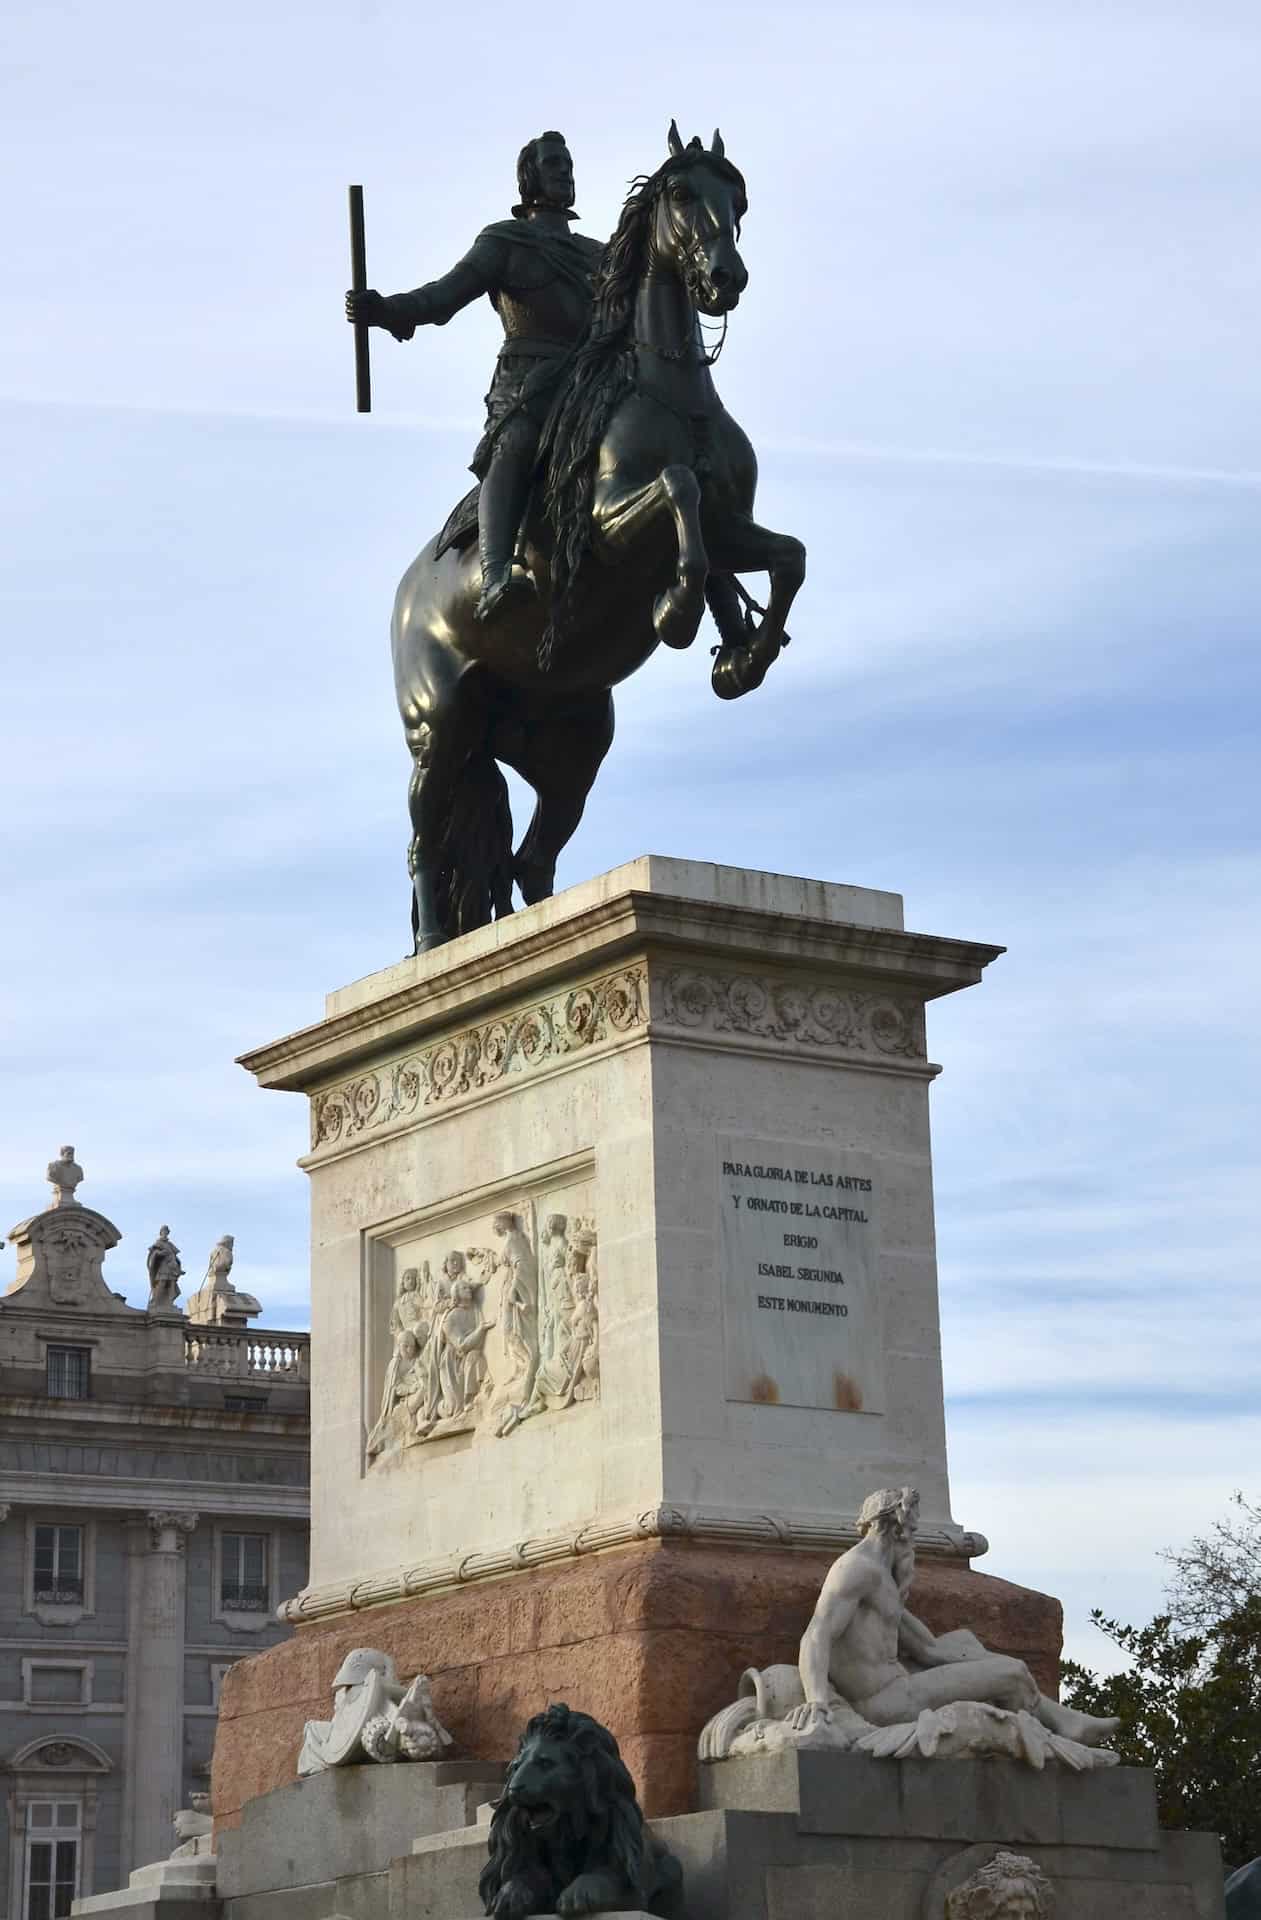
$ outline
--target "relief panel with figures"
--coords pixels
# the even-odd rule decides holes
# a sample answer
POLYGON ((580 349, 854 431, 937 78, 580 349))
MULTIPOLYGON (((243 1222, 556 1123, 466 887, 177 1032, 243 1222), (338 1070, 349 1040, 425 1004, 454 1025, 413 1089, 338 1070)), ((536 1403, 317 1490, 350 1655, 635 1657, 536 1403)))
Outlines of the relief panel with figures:
POLYGON ((369 1383, 368 1467, 403 1450, 459 1433, 506 1439, 526 1420, 599 1397, 598 1238, 587 1185, 535 1197, 526 1197, 446 1228, 436 1228, 394 1249, 394 1279, 376 1294, 375 1311, 385 1321, 373 1346, 385 1372, 369 1383))

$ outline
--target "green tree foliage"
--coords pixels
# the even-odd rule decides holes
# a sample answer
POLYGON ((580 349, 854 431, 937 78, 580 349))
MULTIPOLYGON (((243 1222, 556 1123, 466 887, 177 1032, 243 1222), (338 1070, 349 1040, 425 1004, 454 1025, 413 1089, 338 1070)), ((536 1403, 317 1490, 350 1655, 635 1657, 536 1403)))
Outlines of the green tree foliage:
MULTIPOLYGON (((1261 1854, 1261 1591, 1256 1586, 1240 1600, 1235 1582, 1218 1582, 1218 1613, 1207 1603, 1196 1616, 1205 1624, 1195 1633, 1180 1632, 1172 1614, 1159 1615, 1143 1629, 1122 1625, 1095 1611, 1091 1619, 1132 1662, 1126 1671, 1101 1678, 1073 1662, 1064 1663, 1062 1692, 1069 1705, 1095 1714, 1120 1716, 1121 1730, 1111 1742, 1124 1762, 1154 1770, 1161 1824, 1170 1828, 1207 1830, 1219 1834, 1228 1871, 1261 1854)), ((1169 1556, 1181 1572, 1181 1556, 1169 1556)))
POLYGON ((1167 1594, 1171 1616, 1179 1627, 1201 1632, 1245 1604, 1251 1596, 1261 1593, 1261 1508, 1237 1490, 1232 1499, 1236 1517, 1215 1523, 1208 1534, 1195 1538, 1182 1550, 1168 1550, 1161 1556, 1175 1571, 1167 1594))

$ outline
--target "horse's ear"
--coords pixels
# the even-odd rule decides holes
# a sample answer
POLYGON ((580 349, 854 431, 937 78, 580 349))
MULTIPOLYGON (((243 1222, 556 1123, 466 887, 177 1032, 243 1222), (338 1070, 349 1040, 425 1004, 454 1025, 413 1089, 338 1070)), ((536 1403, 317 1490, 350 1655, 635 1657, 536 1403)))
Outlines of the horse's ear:
POLYGON ((672 118, 668 135, 668 145, 671 158, 681 158, 685 150, 677 125, 677 121, 672 118))
POLYGON ((715 128, 711 148, 711 152, 714 157, 721 159, 725 157, 725 146, 719 129, 715 128))

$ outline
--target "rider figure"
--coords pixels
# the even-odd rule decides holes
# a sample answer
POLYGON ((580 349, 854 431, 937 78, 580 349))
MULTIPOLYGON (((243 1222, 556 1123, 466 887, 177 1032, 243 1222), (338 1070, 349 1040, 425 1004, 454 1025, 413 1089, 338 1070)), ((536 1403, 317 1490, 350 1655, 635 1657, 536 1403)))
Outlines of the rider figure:
POLYGON ((532 590, 528 574, 513 571, 514 550, 528 501, 540 431, 547 415, 562 360, 587 328, 593 281, 604 251, 602 244, 569 230, 575 193, 572 160, 562 134, 549 130, 523 147, 516 166, 520 200, 510 219, 486 226, 461 261, 445 276, 410 292, 385 297, 374 290, 346 296, 347 318, 388 329, 397 340, 409 340, 418 325, 443 325, 480 295, 487 295, 503 323, 505 338, 487 400, 487 426, 470 466, 479 479, 479 547, 482 575, 478 619, 487 619, 510 593, 532 590))

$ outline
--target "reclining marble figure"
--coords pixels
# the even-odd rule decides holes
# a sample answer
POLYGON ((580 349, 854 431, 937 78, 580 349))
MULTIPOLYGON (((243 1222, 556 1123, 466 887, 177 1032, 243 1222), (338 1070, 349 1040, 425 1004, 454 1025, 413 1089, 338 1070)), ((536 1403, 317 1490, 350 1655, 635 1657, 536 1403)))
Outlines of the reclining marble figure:
POLYGON ((700 1755, 705 1761, 796 1746, 866 1751, 876 1757, 963 1757, 1003 1752, 1039 1768, 1054 1759, 1080 1771, 1116 1764, 1117 1756, 1101 1747, 1119 1723, 1076 1712, 1042 1695, 1027 1667, 1018 1659, 990 1652, 966 1628, 935 1637, 904 1605, 914 1574, 914 1538, 918 1517, 918 1494, 911 1487, 876 1491, 864 1503, 858 1518, 859 1541, 832 1565, 800 1645, 798 1666, 746 1671, 737 1701, 712 1719, 701 1734, 700 1755))
POLYGON ((436 1760, 454 1743, 434 1711, 429 1678, 421 1673, 405 1688, 399 1684, 393 1657, 379 1650, 358 1647, 347 1655, 334 1680, 334 1710, 332 1720, 307 1722, 297 1768, 299 1778, 336 1766, 373 1761, 436 1760))

